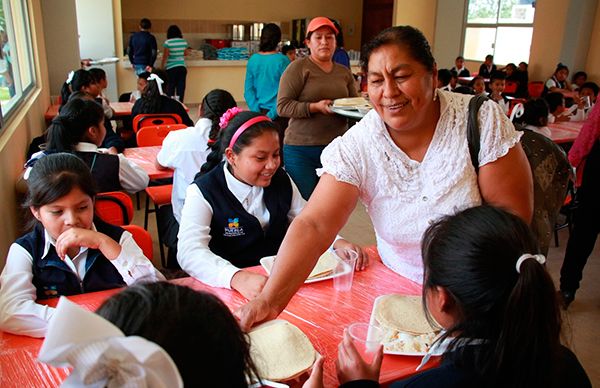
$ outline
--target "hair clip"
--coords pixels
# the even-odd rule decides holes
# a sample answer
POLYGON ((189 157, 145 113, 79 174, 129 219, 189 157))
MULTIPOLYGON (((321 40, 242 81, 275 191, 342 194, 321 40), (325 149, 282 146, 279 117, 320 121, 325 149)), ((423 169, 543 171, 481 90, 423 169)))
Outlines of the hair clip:
POLYGON ((546 260, 545 256, 541 254, 534 254, 536 255, 530 254, 524 254, 519 257, 519 258, 516 263, 516 270, 519 274, 520 272, 520 268, 523 262, 528 259, 534 259, 540 264, 545 264, 546 260))
POLYGON ((220 117, 219 123, 219 127, 222 129, 226 128, 229 123, 229 121, 239 113, 243 111, 243 110, 237 107, 233 107, 229 109, 220 117))

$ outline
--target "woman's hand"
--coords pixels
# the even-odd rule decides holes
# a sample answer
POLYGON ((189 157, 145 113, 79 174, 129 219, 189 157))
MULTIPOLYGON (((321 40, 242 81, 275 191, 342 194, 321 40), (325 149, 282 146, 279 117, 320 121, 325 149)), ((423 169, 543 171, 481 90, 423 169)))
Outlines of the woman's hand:
POLYGON ((317 102, 311 103, 310 102, 309 109, 311 113, 320 113, 328 115, 334 114, 334 112, 329 108, 332 104, 332 100, 326 99, 317 102))
POLYGON ((102 233, 88 229, 78 228, 71 228, 64 232, 57 238, 55 246, 58 256, 63 260, 71 248, 75 248, 86 247, 90 249, 99 249, 105 257, 110 260, 114 259, 120 254, 121 248, 118 243, 102 233))
POLYGON ((324 357, 319 354, 314 364, 311 369, 310 376, 306 382, 302 386, 302 388, 323 388, 323 371, 324 357))
POLYGON ((250 300, 247 304, 243 305, 237 310, 234 313, 239 320, 241 329, 246 332, 249 331, 252 326, 270 320, 275 319, 279 313, 276 309, 271 306, 267 300, 259 296, 257 298, 250 300))
POLYGON ((346 329, 344 330, 343 338, 338 347, 338 359, 336 362, 337 376, 341 385, 349 381, 360 380, 369 380, 378 381, 380 372, 381 365, 383 358, 383 346, 380 345, 371 364, 366 363, 361 357, 354 345, 351 338, 346 329))
POLYGON ((268 278, 264 275, 247 271, 241 270, 236 272, 232 278, 230 284, 232 289, 234 289, 244 296, 246 299, 251 300, 255 298, 259 295, 263 288, 268 278))
POLYGON ((333 249, 347 249, 352 250, 357 252, 358 256, 355 268, 356 271, 360 271, 364 270, 368 267, 369 263, 369 257, 360 245, 352 243, 344 239, 338 239, 333 245, 333 249))

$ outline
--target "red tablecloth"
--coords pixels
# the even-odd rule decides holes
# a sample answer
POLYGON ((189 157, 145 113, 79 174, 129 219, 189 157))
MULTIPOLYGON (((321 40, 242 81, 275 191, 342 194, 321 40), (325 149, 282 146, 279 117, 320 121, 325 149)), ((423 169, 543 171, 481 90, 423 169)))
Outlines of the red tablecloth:
POLYGON ((565 143, 572 142, 576 139, 580 132, 584 122, 580 121, 574 122, 568 121, 564 122, 548 124, 548 128, 550 129, 551 133, 551 139, 556 143, 565 143))
MULTIPOLYGON (((296 325, 308 336, 318 352, 326 357, 325 365, 324 382, 326 387, 334 387, 338 385, 335 369, 335 361, 337 357, 337 347, 342 337, 343 329, 353 322, 369 322, 374 299, 378 296, 391 293, 410 294, 420 294, 421 289, 419 285, 394 273, 376 259, 366 271, 355 273, 352 291, 344 293, 334 291, 331 280, 309 284, 302 287, 279 317, 296 325)), ((53 368, 36 362, 37 354, 43 340, 9 334, 0 332, 0 387, 55 386, 68 374, 67 368, 53 368)), ((415 368, 420 362, 420 357, 385 355, 381 373, 380 382, 384 384, 415 373, 415 368)), ((192 278, 185 278, 172 281, 199 290, 208 291, 218 295, 233 311, 245 302, 244 298, 239 294, 230 290, 212 288, 192 278)), ((90 310, 96 309, 104 300, 119 290, 106 291, 75 296, 70 299, 90 310)), ((52 299, 47 303, 54 306, 58 299, 52 299)), ((376 257, 376 251, 371 248, 370 255, 376 257)), ((256 267, 251 270, 263 271, 256 267)), ((436 364, 430 361, 429 367, 436 364)))
MULTIPOLYGON (((118 119, 123 117, 131 115, 132 108, 134 103, 126 102, 111 102, 110 105, 113 108, 114 112, 113 118, 118 119)), ((48 122, 52 120, 58 113, 59 108, 61 104, 52 104, 48 109, 45 114, 45 120, 48 122)))
POLYGON ((158 169, 155 163, 156 157, 162 146, 150 146, 148 147, 144 147, 126 148, 123 153, 126 158, 134 162, 146 171, 151 180, 166 178, 169 178, 173 176, 173 170, 169 169, 162 170, 158 169))

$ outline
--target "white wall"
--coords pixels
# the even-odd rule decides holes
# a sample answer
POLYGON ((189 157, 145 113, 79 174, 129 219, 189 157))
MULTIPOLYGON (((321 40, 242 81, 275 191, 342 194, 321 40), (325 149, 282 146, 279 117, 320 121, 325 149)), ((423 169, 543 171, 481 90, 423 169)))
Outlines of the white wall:
POLYGON ((466 0, 445 0, 443 1, 438 1, 433 48, 433 55, 437 62, 438 68, 444 68, 451 69, 454 65, 454 61, 457 56, 462 55, 463 43, 463 22, 465 18, 466 6, 466 0))

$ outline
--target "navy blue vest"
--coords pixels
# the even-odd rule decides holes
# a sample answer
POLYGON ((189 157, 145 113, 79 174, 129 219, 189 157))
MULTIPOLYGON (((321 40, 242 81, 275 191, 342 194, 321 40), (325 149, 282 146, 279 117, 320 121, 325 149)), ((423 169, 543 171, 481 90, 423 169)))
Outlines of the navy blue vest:
MULTIPOLYGON (((39 222, 32 231, 16 240, 16 242, 29 252, 33 259, 32 268, 33 277, 32 281, 37 291, 37 299, 45 299, 65 295, 65 296, 122 287, 126 285, 122 277, 112 263, 102 255, 100 251, 95 249, 88 249, 86 264, 86 273, 81 283, 76 274, 58 257, 54 246, 50 246, 50 250, 44 259, 41 258, 45 243, 43 227, 39 222)), ((105 223, 98 219, 94 219, 94 224, 99 232, 107 235, 114 240, 119 242, 124 229, 105 223)))
POLYGON ((79 157, 90 167, 98 192, 117 191, 123 190, 119 180, 119 159, 117 155, 105 154, 93 152, 82 152, 76 151, 75 154, 79 157))
POLYGON ((208 173, 194 180, 205 198, 212 208, 213 212, 210 228, 211 239, 208 248, 214 253, 226 259, 239 268, 249 267, 259 264, 260 258, 276 254, 288 228, 288 220, 287 215, 290 209, 292 196, 292 188, 289 177, 281 168, 276 171, 269 186, 264 188, 263 200, 269 212, 270 216, 268 229, 264 232, 257 218, 247 212, 242 205, 227 187, 222 163, 208 173))

